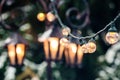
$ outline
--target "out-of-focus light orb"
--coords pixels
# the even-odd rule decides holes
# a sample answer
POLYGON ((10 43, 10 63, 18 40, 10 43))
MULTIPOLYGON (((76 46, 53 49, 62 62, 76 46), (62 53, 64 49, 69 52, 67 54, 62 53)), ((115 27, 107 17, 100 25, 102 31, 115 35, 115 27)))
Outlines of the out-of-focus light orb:
POLYGON ((88 53, 94 53, 96 50, 96 46, 95 42, 89 41, 91 42, 88 42, 87 46, 88 44, 88 53))
POLYGON ((60 44, 64 45, 62 46, 67 46, 69 44, 69 40, 68 39, 63 37, 63 38, 60 39, 60 44))
POLYGON ((116 44, 114 43, 118 42, 119 38, 119 34, 116 32, 109 32, 107 33, 105 38, 108 43, 111 44, 116 44))
POLYGON ((69 27, 66 27, 62 29, 62 33, 64 36, 68 36, 71 31, 69 27))
POLYGON ((49 22, 53 22, 54 21, 56 17, 55 16, 52 12, 48 12, 46 15, 47 19, 49 22))
POLYGON ((44 21, 45 19, 45 14, 41 12, 37 14, 37 19, 40 21, 44 21))
POLYGON ((86 43, 81 46, 82 48, 82 52, 84 53, 88 53, 88 44, 86 43))

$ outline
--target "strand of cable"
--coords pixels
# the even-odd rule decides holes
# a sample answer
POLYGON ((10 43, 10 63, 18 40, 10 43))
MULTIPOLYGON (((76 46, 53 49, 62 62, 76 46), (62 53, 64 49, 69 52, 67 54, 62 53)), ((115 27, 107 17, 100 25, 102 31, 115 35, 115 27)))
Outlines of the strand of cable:
POLYGON ((54 3, 52 2, 55 0, 51 0, 53 8, 53 10, 58 21, 62 28, 65 28, 66 26, 66 24, 65 26, 59 16, 54 3))
POLYGON ((75 38, 80 39, 87 39, 95 37, 99 34, 104 31, 113 23, 120 17, 120 12, 114 19, 114 20, 107 24, 104 28, 97 32, 93 35, 84 37, 78 37, 70 33, 69 35, 75 38))
MULTIPOLYGON (((77 39, 88 39, 93 38, 100 34, 100 33, 104 31, 113 23, 120 17, 120 13, 118 13, 118 15, 109 23, 102 29, 97 32, 94 34, 90 36, 80 37, 76 36, 71 33, 69 33, 70 36, 77 39)), ((58 21, 62 28, 64 28, 68 26, 64 24, 63 23, 59 15, 58 14, 57 10, 53 1, 55 0, 51 0, 51 1, 53 4, 53 9, 55 13, 55 15, 58 21)))

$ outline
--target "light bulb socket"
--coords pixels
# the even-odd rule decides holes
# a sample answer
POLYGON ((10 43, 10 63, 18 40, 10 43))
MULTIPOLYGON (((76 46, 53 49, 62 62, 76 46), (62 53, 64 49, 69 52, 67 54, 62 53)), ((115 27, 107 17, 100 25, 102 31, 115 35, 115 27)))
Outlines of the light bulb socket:
POLYGON ((82 45, 87 43, 87 41, 82 39, 79 40, 80 43, 78 44, 82 45))
POLYGON ((115 26, 115 23, 112 23, 110 28, 109 28, 108 32, 117 32, 117 30, 115 26))
POLYGON ((87 42, 92 42, 96 43, 94 36, 93 38, 92 38, 87 42))

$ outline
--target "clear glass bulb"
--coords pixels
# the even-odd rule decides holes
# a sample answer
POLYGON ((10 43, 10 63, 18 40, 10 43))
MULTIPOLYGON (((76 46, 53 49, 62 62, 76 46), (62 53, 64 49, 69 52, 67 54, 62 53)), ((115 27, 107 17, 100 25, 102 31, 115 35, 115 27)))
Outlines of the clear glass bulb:
POLYGON ((82 52, 84 53, 88 53, 88 44, 86 43, 82 45, 82 52))
POLYGON ((96 44, 94 42, 90 41, 91 42, 88 42, 87 46, 88 44, 88 53, 94 53, 96 50, 96 44))
POLYGON ((55 16, 52 12, 48 12, 46 15, 48 21, 51 22, 55 20, 55 16))
POLYGON ((62 33, 64 36, 68 36, 71 31, 70 28, 66 27, 62 29, 62 33))
POLYGON ((119 34, 116 32, 108 32, 106 35, 105 40, 106 38, 106 40, 109 44, 113 44, 117 42, 118 42, 119 38, 119 34))
POLYGON ((69 42, 68 39, 63 37, 63 38, 60 39, 60 44, 64 45, 62 46, 67 46, 69 42))

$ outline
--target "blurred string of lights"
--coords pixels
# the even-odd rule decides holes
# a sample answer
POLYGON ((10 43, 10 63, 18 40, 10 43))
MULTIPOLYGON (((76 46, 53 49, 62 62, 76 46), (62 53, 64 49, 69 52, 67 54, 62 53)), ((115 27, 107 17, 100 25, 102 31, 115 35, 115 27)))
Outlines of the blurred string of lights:
MULTIPOLYGON (((97 32, 94 34, 89 36, 85 36, 85 37, 76 35, 71 32, 72 31, 71 28, 64 24, 61 19, 56 8, 56 5, 55 0, 51 0, 52 7, 52 11, 49 12, 45 14, 43 13, 39 13, 37 16, 38 20, 40 21, 44 21, 46 16, 46 18, 47 18, 49 22, 51 22, 55 20, 55 18, 57 19, 59 23, 62 28, 61 30, 62 34, 62 36, 64 37, 60 38, 59 42, 60 40, 60 45, 63 45, 64 47, 64 52, 66 59, 66 61, 67 63, 72 65, 77 64, 77 65, 81 64, 81 60, 82 60, 83 53, 94 53, 96 51, 97 47, 96 42, 95 40, 97 36, 108 29, 108 31, 105 36, 105 41, 106 39, 107 43, 112 44, 110 45, 117 43, 119 40, 119 35, 115 25, 116 19, 117 21, 120 16, 120 13, 110 22, 102 29, 97 32), (75 39, 79 40, 79 43, 73 42, 68 38, 71 37, 75 39)), ((86 6, 87 8, 88 6, 88 4, 86 0, 83 0, 86 6)), ((49 38, 48 41, 50 41, 49 38)), ((54 43, 53 43, 54 45, 56 44, 54 43)), ((79 34, 81 35, 81 33, 79 34)))
MULTIPOLYGON (((119 36, 117 32, 117 30, 115 26, 115 21, 120 17, 120 13, 115 17, 113 21, 112 21, 108 24, 102 29, 94 34, 94 35, 82 37, 80 36, 81 37, 77 37, 77 36, 72 34, 70 28, 66 25, 62 23, 62 21, 59 16, 56 8, 55 9, 55 5, 53 3, 53 7, 55 14, 55 15, 59 22, 62 28, 63 28, 62 31, 63 36, 66 36, 64 37, 69 36, 70 36, 77 39, 81 40, 94 38, 102 32, 106 30, 108 27, 109 29, 108 32, 105 37, 107 42, 110 44, 114 44, 114 43, 118 42, 119 38, 119 36), (109 28, 109 27, 110 27, 111 28, 109 28)), ((52 2, 55 0, 51 0, 52 2)))
MULTIPOLYGON (((59 39, 57 38, 50 38, 44 41, 44 47, 46 58, 47 59, 51 58, 51 60, 56 60, 56 56, 58 56, 57 53, 59 49, 59 57, 57 57, 57 60, 60 60, 62 58, 63 52, 64 50, 64 54, 66 58, 66 62, 69 64, 73 65, 75 64, 79 65, 80 64, 82 59, 83 53, 94 53, 96 51, 97 47, 95 40, 95 37, 107 29, 108 29, 108 31, 105 37, 106 41, 110 44, 114 44, 119 41, 119 36, 117 30, 115 26, 115 21, 120 17, 120 13, 109 23, 102 29, 95 33, 95 34, 89 36, 81 37, 83 36, 78 36, 72 33, 72 32, 71 28, 64 24, 61 19, 56 8, 55 1, 57 0, 51 0, 52 9, 53 10, 47 13, 48 14, 43 13, 39 13, 37 16, 37 19, 42 22, 46 20, 47 17, 47 21, 51 22, 51 23, 56 19, 57 19, 61 27, 62 27, 61 32, 63 37, 59 39), (71 37, 80 41, 79 43, 72 42, 69 37, 71 37), (57 48, 60 46, 60 49, 57 48), (50 53, 51 52, 50 56, 48 53, 50 53), (60 41, 59 42, 59 43, 56 42, 60 41), (49 43, 50 45, 50 46, 48 45, 49 43), (48 49, 49 48, 51 49, 48 49), (55 50, 52 50, 53 49, 55 50)), ((11 26, 6 23, 5 22, 1 17, 1 21, 2 25, 3 25, 8 28, 11 28, 11 26)), ((2 8, 4 3, 5 3, 6 0, 2 0, 1 2, 1 6, 0 13, 2 12, 2 8)), ((84 3, 88 10, 88 4, 86 0, 83 0, 84 3)), ((80 26, 82 27, 86 25, 87 24, 83 24, 83 25, 80 26)), ((86 19, 85 23, 87 21, 87 17, 86 19)), ((16 30, 20 27, 16 27, 18 28, 14 30, 16 30)), ((78 29, 77 27, 76 29, 78 29)))

